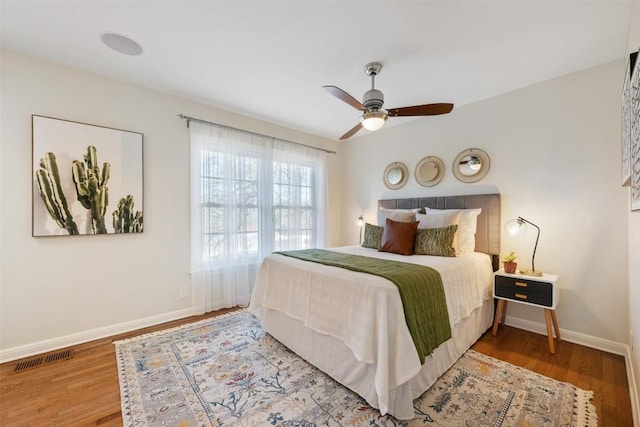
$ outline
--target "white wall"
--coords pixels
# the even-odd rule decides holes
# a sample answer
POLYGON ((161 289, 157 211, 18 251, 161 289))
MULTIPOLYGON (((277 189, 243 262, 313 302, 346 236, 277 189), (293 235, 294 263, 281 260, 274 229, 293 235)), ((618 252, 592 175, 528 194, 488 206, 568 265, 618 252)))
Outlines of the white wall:
MULTIPOLYGON (((620 96, 625 61, 619 60, 456 109, 450 115, 421 118, 401 126, 388 128, 354 139, 348 143, 347 190, 344 202, 344 244, 357 242, 357 228, 351 225, 361 211, 369 221, 375 221, 376 200, 382 198, 499 192, 502 196, 502 220, 521 216, 539 225, 541 232, 535 268, 559 275, 560 300, 557 310, 560 329, 573 332, 574 338, 583 334, 603 341, 605 347, 611 344, 619 350, 627 342, 628 290, 628 255, 627 240, 628 192, 620 186, 620 96), (451 163, 459 152, 471 146, 485 150, 491 158, 491 168, 484 180, 474 184, 462 184, 451 174, 451 163), (423 156, 439 156, 448 167, 442 183, 430 188, 421 187, 413 177, 415 165, 423 156), (405 187, 396 191, 387 190, 382 181, 382 171, 393 161, 405 162, 412 176, 405 187)), ((521 239, 502 236, 502 252, 517 251, 521 267, 530 267, 535 232, 529 232, 521 239)), ((540 325, 545 323, 542 310, 510 304, 508 322, 540 325)))
MULTIPOLYGON (((628 237, 629 259, 629 331, 633 333, 633 337, 629 337, 629 344, 631 348, 631 362, 633 375, 632 382, 632 391, 635 391, 635 397, 632 393, 632 403, 634 404, 636 424, 640 425, 638 418, 638 392, 640 389, 640 351, 637 347, 640 343, 639 336, 640 338, 640 211, 630 212, 630 194, 626 192, 629 201, 628 210, 628 221, 629 233, 628 237)), ((630 33, 628 39, 628 52, 638 52, 640 45, 640 2, 634 0, 633 4, 630 33)), ((636 71, 640 70, 637 66, 636 71)))
MULTIPOLYGON (((189 266, 189 141, 186 123, 175 115, 181 113, 245 129, 339 151, 340 147, 334 142, 251 119, 164 94, 34 59, 3 50, 1 82, 1 170, 0 225, 1 229, 0 310, 0 360, 22 356, 60 345, 111 334, 124 329, 187 315, 191 312, 191 298, 179 298, 180 287, 190 287, 189 266), (144 200, 145 230, 141 235, 123 235, 31 238, 32 177, 31 172, 31 114, 41 115, 144 133, 144 200)), ((343 155, 329 155, 329 186, 340 188, 343 155)), ((330 222, 329 245, 337 244, 340 224, 330 222)), ((338 218, 340 197, 330 197, 330 218, 338 218)))

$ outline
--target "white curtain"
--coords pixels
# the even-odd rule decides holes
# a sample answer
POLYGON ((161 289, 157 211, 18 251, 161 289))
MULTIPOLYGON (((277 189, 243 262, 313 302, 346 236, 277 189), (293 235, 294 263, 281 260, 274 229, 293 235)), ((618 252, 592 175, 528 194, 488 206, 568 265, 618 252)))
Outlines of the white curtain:
POLYGON ((326 154, 321 151, 268 137, 220 126, 191 121, 189 126, 191 145, 191 273, 194 311, 201 313, 228 307, 248 304, 260 263, 265 256, 276 250, 300 249, 323 246, 325 200, 326 154))

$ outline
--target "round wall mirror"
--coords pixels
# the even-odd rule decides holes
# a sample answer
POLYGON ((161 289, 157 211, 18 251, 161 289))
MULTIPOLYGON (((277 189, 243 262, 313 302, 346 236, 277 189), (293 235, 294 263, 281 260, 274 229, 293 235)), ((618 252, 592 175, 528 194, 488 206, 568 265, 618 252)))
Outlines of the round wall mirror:
POLYGON ((452 165, 453 172, 457 179, 462 182, 469 183, 475 182, 480 180, 488 173, 490 166, 490 159, 486 152, 476 148, 471 148, 463 151, 457 156, 452 165))
POLYGON ((420 160, 416 166, 415 171, 415 180, 421 185, 427 187, 433 186, 439 183, 444 176, 445 168, 444 164, 440 158, 433 156, 429 156, 420 160))
POLYGON ((388 188, 393 190, 401 188, 406 183, 408 176, 408 169, 403 163, 399 162, 395 162, 388 165, 385 170, 383 174, 383 180, 385 184, 388 188))

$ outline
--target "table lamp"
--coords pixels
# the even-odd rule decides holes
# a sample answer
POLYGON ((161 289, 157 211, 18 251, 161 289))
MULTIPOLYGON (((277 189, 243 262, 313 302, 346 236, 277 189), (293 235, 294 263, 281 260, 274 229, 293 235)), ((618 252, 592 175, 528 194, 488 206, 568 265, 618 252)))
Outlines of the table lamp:
POLYGON ((535 276, 542 276, 543 272, 535 270, 535 263, 534 265, 536 251, 540 233, 540 228, 535 224, 521 217, 516 218, 518 219, 512 219, 506 222, 504 228, 507 233, 512 236, 521 236, 525 233, 527 228, 527 224, 534 226, 537 230, 537 235, 532 257, 532 266, 531 270, 519 269, 520 273, 524 275, 535 276))

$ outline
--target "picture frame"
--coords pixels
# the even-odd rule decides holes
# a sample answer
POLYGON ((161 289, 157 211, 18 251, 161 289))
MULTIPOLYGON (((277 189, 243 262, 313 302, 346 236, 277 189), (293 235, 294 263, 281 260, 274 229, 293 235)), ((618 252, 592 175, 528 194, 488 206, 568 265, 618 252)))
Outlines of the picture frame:
POLYGON ((636 211, 640 210, 640 68, 636 59, 634 69, 631 74, 630 85, 630 112, 631 116, 630 131, 630 186, 631 210, 636 211))
POLYGON ((630 172, 631 160, 630 161, 631 148, 631 78, 637 58, 639 52, 634 52, 629 55, 629 59, 625 71, 621 101, 621 150, 621 162, 622 186, 630 186, 631 176, 630 172))
POLYGON ((143 228, 143 133, 129 131, 32 114, 32 237, 105 234, 142 233, 143 228))

